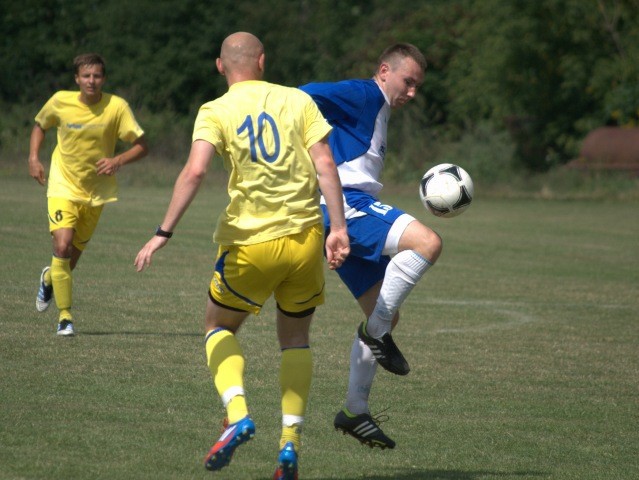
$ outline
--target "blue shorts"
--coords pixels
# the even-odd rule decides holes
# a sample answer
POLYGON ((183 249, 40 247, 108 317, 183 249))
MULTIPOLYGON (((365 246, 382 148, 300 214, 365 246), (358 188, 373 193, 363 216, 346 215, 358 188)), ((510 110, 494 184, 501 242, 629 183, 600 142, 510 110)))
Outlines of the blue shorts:
MULTIPOLYGON (((347 204, 358 212, 355 217, 350 214, 347 223, 351 252, 341 267, 336 270, 342 280, 354 297, 358 298, 378 282, 384 278, 386 268, 391 258, 387 255, 382 255, 388 234, 394 222, 405 212, 397 208, 383 204, 371 195, 355 190, 343 189, 347 204)), ((326 233, 330 232, 330 224, 328 215, 325 205, 322 205, 326 233)))

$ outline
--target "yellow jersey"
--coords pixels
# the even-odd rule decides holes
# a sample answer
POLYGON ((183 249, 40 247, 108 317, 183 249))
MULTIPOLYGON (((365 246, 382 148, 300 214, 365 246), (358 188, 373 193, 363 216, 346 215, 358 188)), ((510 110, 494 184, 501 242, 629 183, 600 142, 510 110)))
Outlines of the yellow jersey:
POLYGON ((131 143, 144 134, 126 101, 115 95, 103 93, 100 101, 93 105, 87 105, 79 101, 79 91, 61 91, 54 94, 35 117, 35 121, 45 130, 57 127, 57 144, 52 155, 48 184, 47 197, 62 198, 77 202, 94 206, 117 200, 117 184, 115 176, 97 175, 96 163, 101 158, 114 156, 117 139, 131 143))
POLYGON ((228 206, 218 219, 213 241, 223 245, 250 245, 297 233, 322 221, 317 175, 308 151, 310 147, 327 136, 331 129, 310 96, 298 89, 260 81, 245 81, 233 84, 223 96, 202 106, 195 121, 193 140, 204 140, 212 144, 223 159, 225 168, 229 173, 228 192, 230 199, 228 206))

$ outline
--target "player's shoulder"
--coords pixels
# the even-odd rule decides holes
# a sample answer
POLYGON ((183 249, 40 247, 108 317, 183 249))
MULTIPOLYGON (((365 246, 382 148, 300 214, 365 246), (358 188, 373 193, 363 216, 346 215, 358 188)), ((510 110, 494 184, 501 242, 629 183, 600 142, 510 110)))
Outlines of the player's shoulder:
POLYGON ((279 95, 286 96, 290 96, 298 98, 305 98, 308 96, 298 88, 285 85, 277 83, 263 82, 264 88, 269 90, 271 92, 275 92, 279 95))
POLYGON ((102 96, 101 101, 113 106, 120 107, 128 107, 128 103, 126 99, 117 95, 110 93, 102 92, 102 96))
POLYGON ((370 79, 348 79, 335 82, 318 82, 302 85, 300 89, 312 96, 315 100, 328 99, 339 102, 340 101, 350 104, 357 104, 366 103, 372 100, 381 102, 383 99, 383 94, 381 90, 374 80, 370 79))
POLYGON ((314 105, 311 95, 304 91, 298 88, 294 87, 279 85, 282 89, 283 94, 298 101, 302 103, 309 103, 314 105))
POLYGON ((54 103, 59 104, 73 103, 79 101, 78 98, 79 92, 77 91, 60 90, 54 93, 51 97, 49 101, 54 103))
POLYGON ((52 96, 52 98, 60 99, 71 98, 75 95, 76 96, 77 96, 79 92, 77 91, 62 90, 55 92, 52 96))
POLYGON ((302 90, 306 92, 329 91, 362 91, 373 90, 378 87, 373 79, 346 79, 341 81, 329 82, 314 82, 308 83, 299 87, 302 90))

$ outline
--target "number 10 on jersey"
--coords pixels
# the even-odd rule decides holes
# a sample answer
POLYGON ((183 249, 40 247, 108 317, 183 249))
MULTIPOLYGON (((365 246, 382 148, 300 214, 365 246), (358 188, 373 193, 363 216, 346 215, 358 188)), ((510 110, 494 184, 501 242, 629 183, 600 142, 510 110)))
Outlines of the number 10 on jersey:
POLYGON ((257 118, 257 134, 256 136, 252 115, 247 115, 245 120, 237 130, 238 135, 247 130, 250 149, 251 161, 258 162, 258 148, 261 156, 266 162, 271 163, 275 161, 278 157, 280 152, 280 139, 278 130, 274 118, 265 112, 262 112, 257 118), (264 140, 265 124, 269 124, 273 137, 274 153, 268 153, 264 140))

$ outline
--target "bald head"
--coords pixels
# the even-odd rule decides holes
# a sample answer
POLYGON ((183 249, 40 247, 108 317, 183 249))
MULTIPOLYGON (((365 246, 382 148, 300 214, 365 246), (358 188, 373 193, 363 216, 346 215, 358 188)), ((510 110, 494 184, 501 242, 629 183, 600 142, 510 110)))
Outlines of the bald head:
POLYGON ((233 78, 237 76, 244 80, 251 79, 259 79, 262 77, 264 65, 264 48, 260 40, 249 32, 237 32, 228 36, 223 42, 221 48, 220 57, 217 61, 218 69, 225 76, 233 78))

